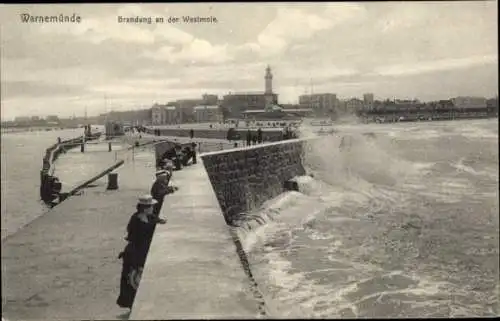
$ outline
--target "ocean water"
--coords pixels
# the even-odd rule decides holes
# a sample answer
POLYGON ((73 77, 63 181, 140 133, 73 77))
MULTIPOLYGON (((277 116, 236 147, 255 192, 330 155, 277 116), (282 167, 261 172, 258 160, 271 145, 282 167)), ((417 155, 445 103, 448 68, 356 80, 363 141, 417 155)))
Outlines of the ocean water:
MULTIPOLYGON (((34 219, 47 212, 48 208, 40 199, 39 191, 40 183, 40 171, 46 148, 56 143, 59 136, 63 140, 77 137, 83 134, 83 129, 71 129, 69 130, 28 132, 2 133, 1 140, 1 218, 2 228, 1 235, 2 239, 15 232, 34 219)), ((54 175, 58 176, 62 182, 64 191, 90 178, 109 164, 114 162, 115 156, 114 152, 108 153, 106 144, 88 145, 87 149, 88 153, 82 154, 79 148, 72 149, 65 154, 61 154, 55 165, 54 175)), ((118 151, 121 147, 112 147, 118 151)))
POLYGON ((1 133, 1 220, 2 226, 1 235, 2 239, 8 235, 14 232, 20 227, 37 217, 46 211, 46 207, 40 199, 39 191, 40 181, 40 172, 42 165, 42 160, 48 147, 56 143, 59 136, 63 140, 80 136, 84 133, 82 129, 71 129, 69 130, 28 132, 6 133, 1 133))
MULTIPOLYGON (((275 318, 406 317, 455 317, 494 316, 499 314, 499 276, 498 125, 496 119, 463 121, 380 125, 337 125, 338 134, 324 137, 310 148, 304 158, 309 176, 299 177, 300 192, 287 192, 269 201, 258 211, 248 214, 243 228, 237 228, 237 232, 247 253, 253 274, 265 299, 268 314, 275 318)), ((312 135, 306 128, 301 135, 312 135)))

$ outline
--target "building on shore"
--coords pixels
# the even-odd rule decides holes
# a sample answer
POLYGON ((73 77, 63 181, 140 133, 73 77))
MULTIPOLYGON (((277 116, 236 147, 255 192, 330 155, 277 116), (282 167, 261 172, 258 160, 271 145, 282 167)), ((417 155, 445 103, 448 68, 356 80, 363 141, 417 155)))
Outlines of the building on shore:
POLYGON ((461 96, 453 98, 451 100, 455 108, 461 109, 466 108, 472 108, 485 109, 487 106, 487 99, 483 97, 461 96))
POLYGON ((31 117, 27 116, 17 116, 19 117, 15 117, 14 122, 17 123, 26 123, 31 121, 31 117))
POLYGON ((277 104, 277 94, 272 94, 270 99, 265 94, 258 92, 247 92, 245 93, 234 93, 227 95, 225 95, 222 102, 222 106, 229 110, 231 116, 237 118, 241 117, 245 112, 253 110, 264 110, 271 100, 271 104, 277 104))
POLYGON ((151 109, 151 116, 152 120, 151 121, 152 125, 157 125, 162 124, 162 108, 163 106, 155 104, 151 109))
POLYGON ((151 124, 154 125, 171 124, 175 124, 180 123, 180 119, 182 118, 182 114, 180 112, 180 108, 176 106, 168 105, 163 105, 155 104, 151 109, 151 124))
POLYGON ((301 109, 312 109, 314 114, 317 116, 321 116, 332 115, 336 114, 338 105, 337 95, 332 93, 319 93, 313 94, 303 95, 299 96, 299 104, 301 109))
POLYGON ((374 94, 372 93, 367 93, 363 94, 363 100, 364 106, 362 107, 366 110, 372 110, 374 106, 374 94))
POLYGON ((198 106, 194 106, 194 113, 196 122, 200 123, 207 122, 222 122, 223 118, 223 116, 220 107, 217 105, 202 105, 198 106))
POLYGON ((228 110, 231 117, 239 118, 243 116, 245 111, 256 110, 264 110, 267 105, 274 105, 278 104, 278 95, 273 92, 272 81, 273 77, 270 66, 267 66, 264 77, 265 85, 264 92, 245 92, 231 93, 224 96, 221 103, 222 107, 228 110))
POLYGON ((202 96, 202 104, 205 105, 213 106, 218 104, 219 100, 218 95, 209 94, 205 94, 203 95, 202 96))
POLYGON ((139 124, 143 125, 151 122, 151 109, 140 109, 138 110, 116 111, 111 111, 105 114, 100 115, 100 118, 105 118, 105 122, 107 121, 122 122, 128 122, 133 123, 139 125, 139 124))
POLYGON ((49 115, 45 117, 46 121, 51 122, 59 122, 59 117, 56 115, 49 115))
POLYGON ((364 109, 365 105, 364 101, 358 98, 352 98, 348 100, 345 103, 346 112, 350 113, 354 113, 364 109))
POLYGON ((494 110, 498 110, 498 97, 493 98, 487 99, 487 107, 494 110))
POLYGON ((203 105, 206 106, 212 106, 217 105, 219 99, 217 95, 207 94, 203 94, 201 99, 181 99, 165 104, 155 104, 151 109, 151 123, 155 125, 170 124, 176 124, 194 122, 196 121, 195 111, 194 107, 203 105))

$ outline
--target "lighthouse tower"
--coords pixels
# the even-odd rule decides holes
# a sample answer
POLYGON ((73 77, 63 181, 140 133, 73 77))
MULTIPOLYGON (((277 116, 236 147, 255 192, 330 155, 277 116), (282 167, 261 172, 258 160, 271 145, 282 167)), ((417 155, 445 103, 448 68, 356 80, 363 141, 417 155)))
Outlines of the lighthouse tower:
POLYGON ((266 69, 265 78, 265 90, 264 94, 265 100, 265 109, 271 108, 273 104, 277 103, 274 98, 275 95, 273 94, 272 85, 272 80, 273 76, 272 75, 270 66, 268 65, 266 69))
POLYGON ((265 94, 271 94, 273 93, 272 88, 272 80, 273 76, 272 75, 270 66, 268 65, 266 69, 265 78, 265 94))

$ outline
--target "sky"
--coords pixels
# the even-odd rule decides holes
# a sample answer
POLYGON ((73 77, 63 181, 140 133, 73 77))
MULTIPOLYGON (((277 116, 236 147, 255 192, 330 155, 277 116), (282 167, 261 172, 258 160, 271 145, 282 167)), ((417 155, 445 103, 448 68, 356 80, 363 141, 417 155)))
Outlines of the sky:
POLYGON ((498 64, 497 3, 493 1, 455 2, 439 2, 251 3, 99 4, 31 5, 0 5, 1 117, 5 120, 27 115, 83 116, 86 109, 89 116, 112 110, 146 109, 155 103, 164 103, 178 99, 196 99, 205 93, 223 95, 230 92, 263 91, 265 67, 270 64, 273 74, 273 89, 279 96, 279 103, 295 103, 303 93, 335 92, 339 98, 361 97, 366 92, 374 93, 376 99, 395 98, 416 98, 425 101, 465 95, 493 97, 498 93, 498 64), (179 17, 188 16, 215 17, 218 23, 118 23, 118 17, 179 17), (20 16, 23 12, 32 15, 80 15, 82 23, 22 23, 20 16))

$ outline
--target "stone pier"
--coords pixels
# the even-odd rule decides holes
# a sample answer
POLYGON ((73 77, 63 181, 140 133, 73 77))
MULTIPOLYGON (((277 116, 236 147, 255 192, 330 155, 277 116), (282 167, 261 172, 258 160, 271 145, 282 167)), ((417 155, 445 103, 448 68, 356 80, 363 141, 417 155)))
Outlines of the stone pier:
POLYGON ((203 165, 199 163, 175 172, 171 184, 180 188, 173 194, 167 195, 163 204, 161 215, 167 219, 167 224, 156 229, 130 318, 138 320, 143 319, 196 319, 219 318, 229 319, 254 318, 259 315, 259 304, 253 296, 250 283, 237 256, 235 244, 232 239, 206 172, 203 165))

